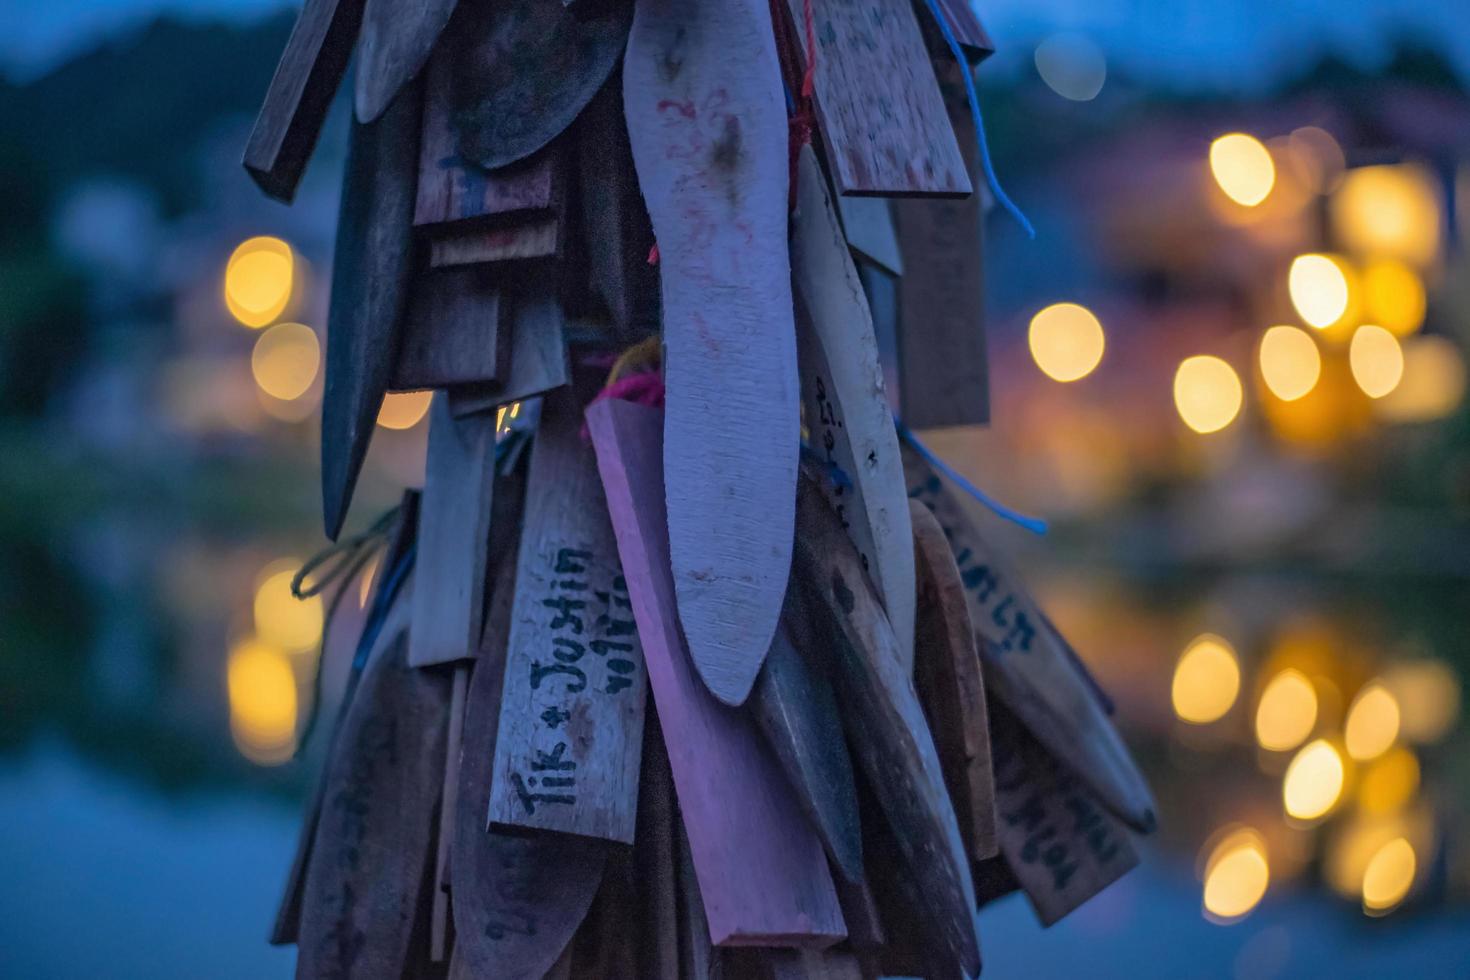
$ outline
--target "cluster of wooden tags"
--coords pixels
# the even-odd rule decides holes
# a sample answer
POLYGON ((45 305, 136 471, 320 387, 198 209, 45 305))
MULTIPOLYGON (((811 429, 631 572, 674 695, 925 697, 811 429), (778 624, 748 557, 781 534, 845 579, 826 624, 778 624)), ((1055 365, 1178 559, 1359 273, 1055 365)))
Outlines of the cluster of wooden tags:
POLYGON ((978 906, 1019 887, 1050 924, 1136 864, 1128 830, 1152 829, 1150 795, 1110 720, 1110 703, 924 457, 898 442, 894 409, 914 428, 982 423, 988 419, 980 282, 981 194, 963 76, 990 46, 963 0, 307 0, 246 150, 245 165, 267 193, 289 201, 355 47, 357 81, 329 310, 322 446, 326 530, 338 536, 385 392, 433 389, 424 490, 407 494, 389 540, 273 939, 298 944, 302 977, 949 977, 979 974, 978 906))

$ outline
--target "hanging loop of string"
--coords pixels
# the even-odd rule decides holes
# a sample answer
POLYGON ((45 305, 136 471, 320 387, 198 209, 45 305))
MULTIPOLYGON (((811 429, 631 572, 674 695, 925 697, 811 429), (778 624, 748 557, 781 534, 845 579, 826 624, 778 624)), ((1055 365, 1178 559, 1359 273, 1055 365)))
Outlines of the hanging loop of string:
POLYGON ((291 584, 292 595, 299 600, 319 595, 332 583, 344 577, 349 580, 361 569, 386 537, 389 529, 397 518, 400 507, 395 506, 383 514, 366 530, 328 546, 306 561, 293 577, 291 584), (306 579, 319 569, 324 569, 311 584, 306 584, 306 579))
POLYGON ((997 515, 1037 535, 1044 535, 1047 530, 1047 523, 1042 519, 1023 514, 1004 505, 981 490, 923 443, 896 415, 894 421, 900 438, 916 451, 923 459, 946 476, 967 494, 997 515))

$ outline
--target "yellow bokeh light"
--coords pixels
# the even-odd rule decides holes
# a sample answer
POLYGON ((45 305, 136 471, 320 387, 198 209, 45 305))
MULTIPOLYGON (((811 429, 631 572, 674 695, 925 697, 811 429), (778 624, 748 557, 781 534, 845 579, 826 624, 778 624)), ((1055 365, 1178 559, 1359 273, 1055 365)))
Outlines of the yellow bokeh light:
POLYGON ((1203 902, 1207 917, 1222 923, 1238 920, 1256 907, 1264 896, 1269 884, 1269 863, 1264 841, 1257 832, 1248 827, 1226 834, 1213 848, 1207 861, 1204 879, 1203 902))
POLYGON ((1345 267, 1331 256, 1313 253, 1299 256, 1292 261, 1288 276, 1289 294, 1294 307, 1304 322, 1317 329, 1326 329, 1341 320, 1349 310, 1350 288, 1345 267))
POLYGON ((1421 772, 1417 757, 1408 748, 1398 747, 1381 756, 1366 767, 1358 780, 1357 791, 1358 807, 1369 816, 1381 816, 1394 813, 1406 805, 1414 796, 1420 785, 1421 772))
POLYGON ((323 605, 319 595, 298 600, 291 592, 291 583, 301 563, 292 559, 284 559, 267 566, 258 577, 253 608, 256 633, 263 640, 288 652, 300 652, 312 649, 320 642, 323 626, 323 605))
POLYGON ((378 425, 391 430, 405 430, 413 427, 427 414, 432 398, 432 391, 414 391, 416 392, 388 393, 383 399, 377 420, 378 425))
POLYGON ((1386 420, 1397 422, 1427 422, 1443 418, 1454 412, 1464 399, 1467 385, 1467 373, 1464 357, 1454 342, 1442 336, 1415 336, 1407 339, 1402 344, 1403 378, 1395 389, 1373 403, 1374 411, 1386 420))
POLYGON ((1275 675, 1264 690, 1258 703, 1255 721, 1256 738, 1261 747, 1271 751, 1287 751, 1301 744, 1310 734, 1316 723, 1318 710, 1317 694, 1310 680, 1301 672, 1293 668, 1288 668, 1275 675))
POLYGON ((1057 303, 1042 309, 1031 319, 1028 335, 1029 347, 1036 364, 1048 377, 1061 382, 1071 382, 1085 377, 1095 369, 1103 355, 1105 343, 1103 328, 1094 314, 1085 307, 1072 303, 1057 303))
POLYGON ((1239 377, 1231 366, 1220 358, 1207 355, 1187 357, 1179 366, 1175 375, 1173 391, 1176 408, 1182 420, 1193 430, 1202 434, 1212 433, 1227 427, 1239 413, 1243 399, 1243 390, 1239 377))
POLYGON ((280 323, 261 333, 254 346, 251 361, 252 373, 257 384, 267 394, 276 399, 291 401, 299 398, 309 390, 317 375, 320 363, 320 346, 316 333, 310 328, 300 323, 280 323))
POLYGON ((234 317, 246 327, 259 328, 269 324, 282 314, 291 299, 294 274, 294 257, 290 246, 279 238, 260 236, 245 241, 235 249, 226 265, 223 290, 226 306, 234 317))
POLYGON ((1275 182, 1276 170, 1270 153, 1260 140, 1245 133, 1230 133, 1213 140, 1209 154, 1210 167, 1217 184, 1226 195, 1239 204, 1252 207, 1262 202, 1269 194, 1275 182))
POLYGON ((1225 715, 1235 702, 1240 686, 1240 672, 1236 653, 1227 641, 1215 635, 1205 634, 1193 640, 1181 656, 1174 672, 1172 687, 1172 702, 1176 713, 1181 720, 1195 724, 1207 724, 1225 715))
POLYGON ((1300 820, 1313 820, 1326 814, 1335 806, 1343 792, 1346 776, 1345 763, 1337 749, 1325 739, 1318 739, 1303 747, 1288 765, 1283 782, 1283 801, 1287 815, 1300 820))
POLYGON ((226 674, 232 736, 239 750, 250 760, 262 765, 276 765, 288 760, 295 748, 298 698, 295 676, 287 656, 276 648, 257 639, 249 639, 237 645, 229 654, 226 674))
POLYGON ((1364 318, 1380 325, 1402 338, 1414 333, 1423 325, 1426 309, 1426 293, 1423 281, 1417 272, 1407 264, 1397 259, 1380 259, 1367 265, 1362 272, 1361 287, 1364 318))
POLYGON ((1417 864, 1414 849, 1404 837, 1398 837, 1380 847, 1369 860, 1362 881, 1363 910, 1369 914, 1386 914, 1403 901, 1414 881, 1417 864))
POLYGON ((1432 262, 1439 252, 1441 232, 1441 205, 1435 177, 1425 168, 1412 163, 1355 168, 1347 172, 1342 183, 1330 200, 1330 214, 1337 236, 1349 250, 1365 256, 1398 258, 1422 267, 1432 262))
POLYGON ((1455 725, 1460 714, 1461 696, 1459 681, 1451 667, 1439 661, 1425 659, 1394 664, 1382 673, 1380 681, 1395 697, 1401 707, 1400 734, 1404 739, 1420 744, 1429 744, 1441 740, 1455 725))
POLYGON ((1294 401, 1310 393, 1317 383, 1322 373, 1322 359, 1315 340, 1305 331, 1291 326, 1281 325, 1269 328, 1263 335, 1259 350, 1259 363, 1263 379, 1272 393, 1282 401, 1294 401))
POLYGON ((1351 757, 1359 761, 1367 761, 1378 757, 1392 747, 1398 735, 1400 724, 1400 708, 1392 693, 1376 681, 1364 687, 1355 698, 1346 718, 1344 733, 1346 749, 1351 757))
POLYGON ((1405 368, 1404 355, 1398 340, 1391 332, 1377 325, 1365 324, 1354 330, 1349 349, 1349 361, 1353 376, 1360 389, 1371 398, 1381 398, 1392 392, 1401 382, 1405 368))

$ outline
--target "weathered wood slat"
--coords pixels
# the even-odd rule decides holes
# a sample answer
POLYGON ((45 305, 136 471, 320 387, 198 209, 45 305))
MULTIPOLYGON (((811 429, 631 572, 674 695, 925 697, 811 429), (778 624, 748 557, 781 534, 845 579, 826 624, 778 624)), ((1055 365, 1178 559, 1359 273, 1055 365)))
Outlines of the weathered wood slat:
POLYGON ((1156 825, 1153 797, 1123 741, 1083 677, 1051 633, 1043 628, 1040 611, 1017 577, 986 542, 956 499, 919 454, 905 447, 904 458, 911 496, 927 505, 944 529, 961 574, 988 689, 1003 700, 1042 744, 1085 783, 1102 804, 1134 828, 1147 832, 1156 825))
POLYGON ((449 849, 454 838, 454 812, 459 806, 459 759, 460 737, 464 729, 464 704, 470 682, 470 664, 454 664, 454 676, 450 679, 449 698, 449 727, 444 758, 444 789, 439 798, 439 835, 434 857, 434 884, 432 917, 429 926, 429 959, 436 964, 449 959, 449 849))
MULTIPOLYGON (((994 44, 968 0, 935 0, 969 64, 973 66, 995 52, 994 44)), ((931 50, 941 51, 945 57, 949 57, 949 50, 930 14, 926 2, 921 1, 916 5, 924 9, 925 15, 921 18, 930 34, 934 35, 930 45, 931 50)))
POLYGON ((624 101, 635 165, 659 246, 664 326, 666 399, 664 462, 670 545, 679 615, 698 674, 716 697, 728 704, 744 703, 779 621, 789 567, 799 435, 799 395, 787 241, 788 139, 782 84, 767 0, 638 0, 624 68, 624 101))
POLYGON ((845 931, 828 867, 818 838, 802 814, 770 750, 761 742, 748 715, 718 703, 694 676, 681 638, 670 572, 661 492, 661 410, 608 398, 593 404, 586 413, 648 662, 651 681, 713 941, 718 945, 827 946, 843 937, 845 931))
POLYGON ((364 0, 306 0, 282 55, 249 138, 242 161, 245 168, 266 195, 289 204, 318 139, 322 125, 345 70, 358 35, 364 0))
POLYGON ((886 610, 905 672, 912 672, 915 598, 913 535, 896 432, 884 388, 877 344, 866 300, 813 149, 802 147, 798 167, 797 207, 792 220, 791 253, 792 277, 798 304, 798 352, 806 419, 813 450, 830 466, 839 469, 844 478, 823 480, 822 488, 863 559, 886 610))
MULTIPOLYGON (((945 113, 911 0, 854 0, 842 3, 814 4, 814 33, 818 48, 815 67, 814 96, 817 118, 839 194, 899 196, 966 196, 972 189, 956 139, 945 113)), ((803 59, 807 58, 803 0, 788 0, 803 59)))
POLYGON ((389 387, 395 391, 419 390, 464 384, 503 382, 509 365, 508 317, 502 317, 501 289, 496 270, 482 265, 422 269, 414 278, 399 353, 395 361, 389 387))
POLYGON ((559 218, 554 215, 500 227, 460 231, 446 231, 431 236, 429 241, 430 265, 434 267, 544 258, 557 255, 559 248, 561 229, 559 218))
POLYGON ((835 514, 809 480, 803 480, 798 497, 797 573, 801 575, 816 628, 830 630, 837 649, 837 686, 848 736, 860 766, 871 783, 904 859, 906 876, 918 886, 920 904, 967 975, 975 976, 980 968, 979 942, 973 919, 976 904, 965 851, 932 738, 910 681, 894 654, 895 640, 856 553, 835 514))
POLYGON ((639 636, 593 452, 581 439, 581 418, 569 389, 545 399, 531 458, 502 706, 488 816, 493 824, 561 831, 629 843, 633 841, 647 682, 639 636))
POLYGON ((637 954, 638 924, 635 918, 637 896, 632 849, 617 848, 610 853, 602 884, 585 921, 574 940, 570 978, 601 978, 605 980, 649 980, 640 973, 637 954))
POLYGON ((540 395, 567 384, 571 380, 564 320, 556 297, 548 295, 516 297, 511 315, 511 363, 508 379, 504 385, 480 385, 458 386, 449 390, 451 410, 457 417, 492 411, 500 406, 540 395))
POLYGON ((322 481, 326 534, 335 540, 343 525, 398 350, 412 266, 411 222, 418 145, 419 102, 417 85, 405 88, 381 118, 370 124, 353 123, 343 186, 335 252, 326 343, 326 376, 322 407, 322 481))
POLYGON ((354 96, 356 118, 363 123, 372 122, 382 114, 400 90, 419 74, 454 11, 456 0, 364 0, 363 20, 359 44, 354 96))
POLYGON ((715 971, 716 953, 711 942, 711 931, 697 878, 691 846, 681 814, 676 810, 674 843, 677 862, 676 882, 678 890, 679 959, 680 977, 686 980, 723 980, 715 971))
POLYGON ((915 684, 938 749, 941 766, 970 857, 977 862, 997 854, 994 784, 984 684, 963 582, 942 528, 925 505, 911 500, 919 600, 916 639, 915 684))
POLYGON ((898 244, 896 229, 893 222, 891 204, 887 198, 845 196, 838 196, 836 200, 848 246, 862 258, 878 267, 890 276, 901 276, 903 272, 902 254, 898 244))
POLYGON ((839 950, 770 950, 763 954, 771 980, 863 980, 862 970, 856 957, 850 952, 839 950))

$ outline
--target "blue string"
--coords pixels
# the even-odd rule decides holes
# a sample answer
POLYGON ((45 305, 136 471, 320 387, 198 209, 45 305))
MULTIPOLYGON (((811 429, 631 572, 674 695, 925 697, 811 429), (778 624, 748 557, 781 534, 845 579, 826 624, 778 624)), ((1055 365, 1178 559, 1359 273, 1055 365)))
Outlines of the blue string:
POLYGON ((1035 230, 1030 221, 1013 202, 1001 187, 990 156, 977 93, 969 64, 950 26, 936 0, 926 0, 927 5, 960 69, 964 83, 975 129, 981 164, 988 185, 994 197, 1019 224, 1031 239, 1035 239, 1035 230))
POLYGON ((931 465, 946 476, 965 492, 999 516, 1037 535, 1044 535, 1047 530, 1047 523, 1042 519, 1028 516, 1005 506, 982 491, 920 441, 916 435, 895 416, 894 420, 900 437, 931 465))
POLYGON ((407 549, 395 568, 391 569, 387 578, 383 581, 354 655, 352 667, 355 672, 363 669, 387 619, 390 610, 399 590, 409 571, 413 567, 416 550, 416 542, 407 549))

